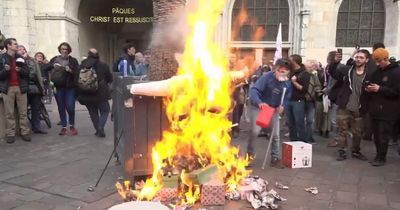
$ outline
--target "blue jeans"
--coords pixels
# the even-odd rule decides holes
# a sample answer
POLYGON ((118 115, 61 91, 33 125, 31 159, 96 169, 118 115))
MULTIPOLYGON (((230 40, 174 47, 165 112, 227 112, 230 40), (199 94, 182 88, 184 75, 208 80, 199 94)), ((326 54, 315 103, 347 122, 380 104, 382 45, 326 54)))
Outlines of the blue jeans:
POLYGON ((315 106, 314 102, 306 102, 305 105, 305 109, 306 127, 306 135, 305 140, 308 141, 313 141, 313 127, 315 119, 315 106))
POLYGON ((94 127, 96 130, 97 131, 104 130, 105 125, 107 121, 109 113, 110 113, 110 106, 108 102, 109 101, 104 101, 94 104, 90 104, 86 105, 87 108, 94 127))
POLYGON ((61 122, 62 127, 67 127, 67 112, 68 114, 68 119, 70 127, 75 125, 75 91, 74 89, 60 88, 61 89, 57 89, 57 91, 56 95, 58 103, 57 102, 58 107, 58 111, 60 116, 61 122))
MULTIPOLYGON (((280 140, 280 132, 279 113, 275 112, 272 119, 269 127, 272 129, 273 127, 273 133, 270 133, 273 137, 271 145, 271 157, 276 159, 280 159, 281 154, 280 153, 281 149, 280 140)), ((256 121, 259 114, 260 110, 259 108, 251 105, 250 108, 250 117, 252 128, 249 139, 247 149, 247 153, 251 155, 255 155, 254 147, 253 142, 254 144, 254 139, 256 139, 258 135, 262 128, 256 124, 256 121)))
POLYGON ((305 142, 306 137, 305 126, 305 101, 299 100, 297 101, 289 101, 287 108, 287 114, 289 126, 290 137, 291 141, 301 141, 305 142))

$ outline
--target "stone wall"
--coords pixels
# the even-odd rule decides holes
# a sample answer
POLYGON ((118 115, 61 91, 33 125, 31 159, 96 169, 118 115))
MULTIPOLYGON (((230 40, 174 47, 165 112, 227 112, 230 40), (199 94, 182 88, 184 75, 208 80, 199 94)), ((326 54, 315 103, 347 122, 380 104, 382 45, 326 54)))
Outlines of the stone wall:
POLYGON ((35 1, 33 0, 2 0, 1 4, 3 16, 2 17, 1 29, 4 34, 8 37, 13 37, 17 39, 18 43, 26 46, 29 51, 34 51, 36 42, 35 39, 36 34, 35 33, 36 29, 35 22, 33 17, 35 1))

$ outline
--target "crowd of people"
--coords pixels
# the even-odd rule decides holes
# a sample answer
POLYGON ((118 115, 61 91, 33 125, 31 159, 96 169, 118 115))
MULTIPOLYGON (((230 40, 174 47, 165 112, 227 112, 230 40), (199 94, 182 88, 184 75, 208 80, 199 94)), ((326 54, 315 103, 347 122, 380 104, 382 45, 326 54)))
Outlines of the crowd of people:
MULTIPOLYGON (((302 57, 296 54, 290 55, 288 59, 278 59, 274 65, 260 67, 249 81, 249 85, 238 86, 235 92, 247 93, 248 102, 243 103, 240 97, 235 97, 236 103, 233 113, 233 122, 238 123, 243 112, 242 110, 243 104, 247 104, 251 125, 251 131, 248 141, 247 154, 254 157, 255 153, 253 142, 257 136, 272 136, 271 166, 282 168, 280 149, 281 144, 280 137, 283 125, 288 128, 288 141, 302 141, 308 143, 315 144, 315 135, 331 139, 327 146, 337 147, 336 161, 345 161, 350 153, 351 157, 364 161, 369 159, 362 153, 361 140, 374 141, 376 149, 376 156, 369 162, 374 166, 384 166, 389 145, 396 145, 399 132, 400 113, 395 108, 400 105, 400 69, 399 65, 382 43, 376 43, 373 47, 373 54, 365 49, 356 48, 350 59, 342 64, 342 53, 338 51, 332 51, 328 53, 326 67, 315 60, 308 60, 303 64, 302 57), (262 128, 255 123, 262 107, 266 105, 275 109, 269 128, 262 128), (351 138, 352 142, 348 153, 348 143, 351 138)), ((239 129, 235 128, 232 135, 235 139, 238 135, 239 129)))
MULTIPOLYGON (((239 125, 243 112, 248 117, 252 126, 248 141, 247 152, 250 156, 254 156, 254 139, 258 136, 272 135, 271 166, 283 168, 280 159, 281 131, 286 129, 289 141, 301 141, 314 144, 316 134, 326 138, 332 138, 327 146, 338 147, 336 160, 343 161, 347 159, 348 151, 348 139, 353 139, 350 151, 351 157, 364 161, 368 159, 362 152, 361 140, 375 141, 376 157, 370 161, 373 166, 381 166, 385 164, 390 138, 393 144, 397 144, 397 139, 400 132, 400 114, 396 107, 400 104, 400 66, 390 55, 388 51, 382 43, 376 43, 371 54, 367 49, 356 48, 352 56, 346 63, 342 63, 342 52, 332 51, 328 53, 326 66, 315 60, 308 60, 303 64, 302 56, 295 54, 276 60, 275 65, 263 65, 245 82, 235 86, 233 96, 235 103, 232 119, 234 125, 239 125), (261 109, 266 106, 274 108, 270 128, 262 128, 255 123, 261 109)), ((138 53, 133 44, 128 43, 123 48, 123 54, 119 57, 112 70, 100 58, 99 52, 94 48, 89 49, 87 57, 80 62, 70 55, 73 49, 65 41, 57 47, 59 54, 48 61, 43 52, 36 52, 32 58, 23 45, 18 45, 17 40, 13 38, 2 38, 0 60, 0 115, 5 121, 5 125, 0 125, 0 137, 4 137, 7 143, 14 143, 18 133, 24 141, 31 141, 31 134, 46 134, 41 125, 39 111, 41 103, 51 103, 53 94, 57 104, 61 127, 59 135, 78 135, 75 119, 75 105, 76 101, 86 106, 98 137, 106 137, 104 129, 110 112, 111 91, 109 86, 113 80, 112 71, 119 72, 121 76, 133 76, 142 79, 148 74, 150 52, 138 53), (28 106, 31 110, 28 119, 28 106)), ((231 54, 229 58, 230 68, 232 69, 238 60, 236 54, 231 54)), ((235 139, 239 134, 239 126, 233 126, 232 135, 235 139)))
MULTIPOLYGON (((81 63, 75 58, 71 56, 72 48, 67 42, 61 43, 57 48, 59 53, 48 61, 44 53, 38 51, 32 58, 24 46, 18 44, 15 38, 7 38, 3 37, 0 45, 0 111, 0 139, 4 139, 9 144, 16 142, 16 136, 20 136, 23 141, 31 142, 31 134, 48 134, 41 126, 40 109, 44 103, 52 103, 53 94, 57 104, 61 128, 59 132, 60 136, 70 135, 74 136, 78 135, 75 119, 75 107, 76 101, 87 107, 95 132, 96 136, 104 138, 106 135, 104 130, 110 111, 111 90, 110 85, 113 80, 112 71, 109 66, 100 59, 99 52, 94 48, 89 49, 87 57, 83 59, 81 63)), ((147 73, 149 54, 137 52, 132 44, 128 43, 123 48, 124 53, 117 61, 115 71, 120 72, 124 76, 135 76, 144 77, 147 73)))

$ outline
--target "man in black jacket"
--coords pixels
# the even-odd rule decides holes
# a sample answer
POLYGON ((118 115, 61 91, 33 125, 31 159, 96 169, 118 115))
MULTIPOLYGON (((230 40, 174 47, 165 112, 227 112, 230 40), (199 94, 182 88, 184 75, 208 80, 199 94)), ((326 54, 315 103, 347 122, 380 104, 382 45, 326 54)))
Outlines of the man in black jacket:
POLYGON ((88 57, 83 61, 80 69, 86 68, 87 69, 94 68, 96 72, 97 76, 98 88, 96 92, 86 92, 78 88, 78 95, 77 99, 82 105, 86 105, 87 108, 94 127, 96 131, 95 135, 104 138, 105 136, 104 128, 110 111, 110 106, 108 101, 111 97, 109 87, 109 85, 113 80, 110 68, 104 62, 100 61, 98 50, 91 48, 88 53, 88 57))
POLYGON ((17 107, 22 140, 27 141, 31 141, 30 133, 30 129, 28 125, 27 112, 27 96, 29 77, 29 69, 24 59, 17 54, 17 42, 15 38, 10 38, 3 41, 7 52, 0 56, 0 92, 3 93, 3 97, 5 109, 6 121, 6 143, 15 143, 16 125, 15 116, 15 103, 17 107))
POLYGON ((335 57, 335 63, 329 67, 329 72, 332 77, 338 81, 342 81, 342 83, 338 90, 337 97, 335 102, 338 106, 337 115, 337 120, 339 132, 339 149, 337 155, 337 160, 342 161, 346 159, 347 138, 349 130, 353 134, 352 157, 362 160, 367 160, 365 156, 360 151, 360 144, 362 136, 362 126, 363 118, 361 110, 365 110, 367 102, 365 98, 361 96, 363 85, 370 77, 373 72, 367 68, 368 58, 370 54, 367 50, 359 50, 356 54, 354 63, 350 66, 342 66, 338 69, 338 65, 341 60, 341 54, 337 54, 335 57))
POLYGON ((368 111, 372 120, 372 123, 374 138, 377 154, 375 158, 371 163, 374 166, 383 166, 386 161, 386 156, 388 148, 388 143, 393 127, 394 123, 399 117, 399 111, 398 111, 400 95, 400 66, 396 63, 390 63, 389 58, 389 53, 386 49, 381 48, 374 50, 373 58, 378 67, 377 71, 373 73, 365 89, 368 102, 368 111))

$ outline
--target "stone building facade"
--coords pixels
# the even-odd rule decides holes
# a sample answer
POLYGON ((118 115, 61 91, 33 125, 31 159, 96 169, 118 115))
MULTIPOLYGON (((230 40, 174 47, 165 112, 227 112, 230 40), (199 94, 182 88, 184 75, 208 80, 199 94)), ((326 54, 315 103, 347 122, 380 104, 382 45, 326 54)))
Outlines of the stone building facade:
MULTIPOLYGON (((400 35, 399 31, 400 9, 400 3, 396 0, 227 0, 226 8, 221 13, 221 21, 215 36, 218 43, 225 49, 236 48, 251 52, 255 49, 257 54, 262 54, 265 60, 269 60, 274 49, 274 39, 255 40, 237 39, 232 37, 233 24, 237 7, 234 2, 240 1, 248 7, 249 11, 253 11, 256 19, 261 20, 256 14, 280 9, 279 21, 283 20, 286 24, 283 31, 285 39, 283 43, 285 54, 299 53, 307 59, 317 59, 324 62, 328 51, 342 47, 345 54, 349 54, 353 51, 352 40, 357 45, 359 41, 367 43, 374 39, 381 39, 396 58, 400 58, 400 35), (348 43, 341 47, 347 38, 348 43), (338 41, 339 34, 343 40, 338 41), (371 5, 366 4, 372 1, 371 5)), ((119 53, 119 48, 124 42, 131 41, 139 44, 139 50, 144 50, 150 42, 151 24, 107 24, 91 21, 91 16, 107 16, 114 6, 111 2, 116 2, 122 8, 134 8, 141 17, 151 17, 151 0, 118 0, 112 1, 102 0, 0 0, 0 30, 8 37, 16 37, 20 43, 26 45, 31 52, 42 51, 49 57, 58 54, 57 45, 65 40, 73 46, 73 56, 80 58, 85 56, 87 49, 92 46, 97 47, 108 62, 112 63, 119 53), (147 1, 146 9, 142 9, 140 5, 144 5, 147 1)), ((274 36, 275 30, 267 30, 271 25, 266 18, 256 24, 265 25, 269 37, 274 36)), ((361 46, 367 48, 372 46, 361 46)), ((127 17, 127 13, 122 16, 127 17)))

